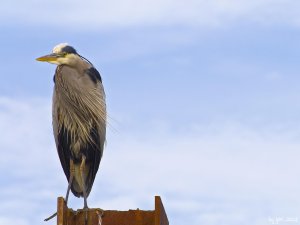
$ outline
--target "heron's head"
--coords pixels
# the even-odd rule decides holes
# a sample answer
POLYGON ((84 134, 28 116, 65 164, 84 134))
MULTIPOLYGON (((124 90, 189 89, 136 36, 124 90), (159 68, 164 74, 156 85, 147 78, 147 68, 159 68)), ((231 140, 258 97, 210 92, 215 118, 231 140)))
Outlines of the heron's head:
POLYGON ((63 44, 58 44, 58 45, 54 47, 52 53, 38 58, 36 60, 38 61, 47 62, 58 65, 71 65, 76 64, 76 61, 81 59, 82 58, 78 55, 76 50, 71 46, 66 43, 61 43, 63 44))

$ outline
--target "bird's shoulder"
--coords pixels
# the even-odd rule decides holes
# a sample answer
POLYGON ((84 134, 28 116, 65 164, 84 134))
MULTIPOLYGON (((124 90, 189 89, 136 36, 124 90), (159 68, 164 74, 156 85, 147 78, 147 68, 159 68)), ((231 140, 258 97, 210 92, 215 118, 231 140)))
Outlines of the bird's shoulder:
POLYGON ((88 68, 86 71, 86 73, 95 84, 98 82, 101 82, 102 84, 102 80, 101 76, 99 72, 96 68, 92 66, 93 67, 88 68))
POLYGON ((81 70, 81 72, 78 68, 68 67, 70 66, 61 65, 56 68, 55 74, 53 78, 55 84, 59 79, 62 82, 70 85, 75 83, 83 85, 89 85, 87 84, 92 83, 95 85, 102 84, 102 79, 100 74, 96 68, 92 66, 90 66, 87 68, 81 70))

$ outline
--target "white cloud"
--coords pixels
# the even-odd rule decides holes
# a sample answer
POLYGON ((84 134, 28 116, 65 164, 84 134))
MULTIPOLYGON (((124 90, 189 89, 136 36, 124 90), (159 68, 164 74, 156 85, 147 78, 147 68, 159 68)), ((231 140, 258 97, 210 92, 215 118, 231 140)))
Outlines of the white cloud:
POLYGON ((22 225, 26 225, 30 224, 29 221, 21 220, 23 219, 13 218, 7 218, 3 217, 1 218, 0 219, 0 224, 2 225, 3 223, 3 225, 7 224, 22 225))
POLYGON ((90 28, 100 27, 109 28, 129 26, 152 25, 158 26, 165 25, 214 26, 233 21, 237 22, 245 19, 251 21, 256 21, 262 23, 284 22, 295 24, 299 24, 299 3, 292 0, 256 0, 252 1, 240 0, 213 0, 209 1, 199 0, 189 0, 185 1, 177 0, 173 1, 167 0, 143 0, 139 1, 133 0, 119 1, 121 0, 103 1, 93 1, 85 2, 77 0, 71 1, 68 0, 62 1, 57 0, 40 2, 33 0, 24 2, 14 1, 4 2, 0 10, 0 13, 2 21, 15 20, 28 23, 41 24, 47 24, 67 26, 75 28, 82 30, 86 26, 90 28))
MULTIPOLYGON (((298 216, 300 183, 298 178, 300 174, 299 155, 300 142, 295 138, 298 131, 278 133, 268 128, 259 130, 247 128, 242 123, 224 122, 205 127, 198 124, 185 133, 174 133, 166 126, 150 126, 146 136, 142 131, 128 129, 120 130, 116 134, 109 131, 108 144, 89 201, 91 207, 126 210, 129 208, 154 209, 153 195, 161 195, 171 224, 181 224, 188 219, 189 224, 242 224, 266 224, 269 216, 298 216)), ((14 221, 16 210, 20 218, 15 224, 39 223, 55 209, 56 197, 64 194, 67 184, 54 148, 50 117, 50 99, 18 99, 0 98, 0 128, 6 131, 0 136, 1 160, 1 171, 6 171, 1 180, 1 191, 0 224, 7 224, 7 221, 14 221)), ((70 206, 74 208, 82 206, 82 201, 71 197, 70 206)))
POLYGON ((114 162, 109 164, 109 177, 116 177, 119 173, 124 173, 117 181, 116 186, 131 188, 131 184, 142 171, 147 175, 139 177, 139 189, 143 191, 154 187, 150 184, 154 181, 157 182, 159 187, 172 192, 185 192, 197 194, 204 193, 218 195, 225 189, 232 192, 234 198, 237 194, 246 195, 252 190, 261 196, 273 196, 272 190, 283 191, 289 189, 295 191, 299 188, 299 183, 296 178, 298 174, 297 170, 298 166, 297 160, 299 144, 283 134, 273 132, 268 134, 263 131, 249 130, 242 126, 233 125, 229 124, 220 124, 219 131, 213 131, 209 129, 195 132, 183 135, 171 135, 167 132, 163 135, 155 130, 152 137, 143 137, 141 141, 139 138, 126 136, 121 138, 113 137, 109 148, 112 152, 107 151, 108 162, 114 162), (222 186, 226 184, 222 191, 216 187, 222 186), (125 172, 122 168, 126 168, 125 172))

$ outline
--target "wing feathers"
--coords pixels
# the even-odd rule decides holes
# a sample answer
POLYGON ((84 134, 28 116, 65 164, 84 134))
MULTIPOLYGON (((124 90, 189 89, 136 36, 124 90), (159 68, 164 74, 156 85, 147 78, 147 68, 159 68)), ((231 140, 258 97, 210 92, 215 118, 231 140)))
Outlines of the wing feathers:
POLYGON ((82 187, 82 183, 78 175, 78 169, 81 163, 83 154, 86 158, 85 183, 88 195, 90 193, 103 153, 103 146, 105 141, 106 125, 106 114, 105 95, 101 81, 101 77, 98 71, 92 67, 87 69, 84 76, 74 69, 66 66, 59 66, 56 71, 55 78, 55 84, 53 100, 53 125, 55 138, 59 157, 65 174, 68 180, 70 179, 70 159, 73 159, 75 170, 74 181, 71 187, 73 194, 78 197, 83 196, 82 187))

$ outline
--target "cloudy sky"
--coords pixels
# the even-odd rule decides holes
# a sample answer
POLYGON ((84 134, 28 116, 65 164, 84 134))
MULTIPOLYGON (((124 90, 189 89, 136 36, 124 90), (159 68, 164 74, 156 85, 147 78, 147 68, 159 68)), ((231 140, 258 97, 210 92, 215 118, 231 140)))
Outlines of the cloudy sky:
MULTIPOLYGON (((54 143, 51 124, 51 99, 55 66, 34 61, 36 57, 49 53, 56 44, 66 42, 74 46, 80 54, 92 61, 102 75, 107 97, 109 123, 106 149, 89 200, 90 207, 120 210, 137 209, 153 210, 154 206, 154 195, 161 196, 171 225, 210 225, 241 225, 294 224, 300 224, 300 72, 300 2, 293 0, 185 0, 138 0, 85 1, 73 0, 20 1, 12 0, 1 3, 0 12, 1 45, 0 64, 0 148, 2 154, 0 158, 0 199, 0 225, 21 225, 44 224, 43 219, 56 211, 56 197, 65 195, 67 184, 59 162, 54 143)), ((72 196, 69 205, 75 209, 82 207, 83 201, 72 196)), ((54 219, 47 224, 56 224, 54 219)))

